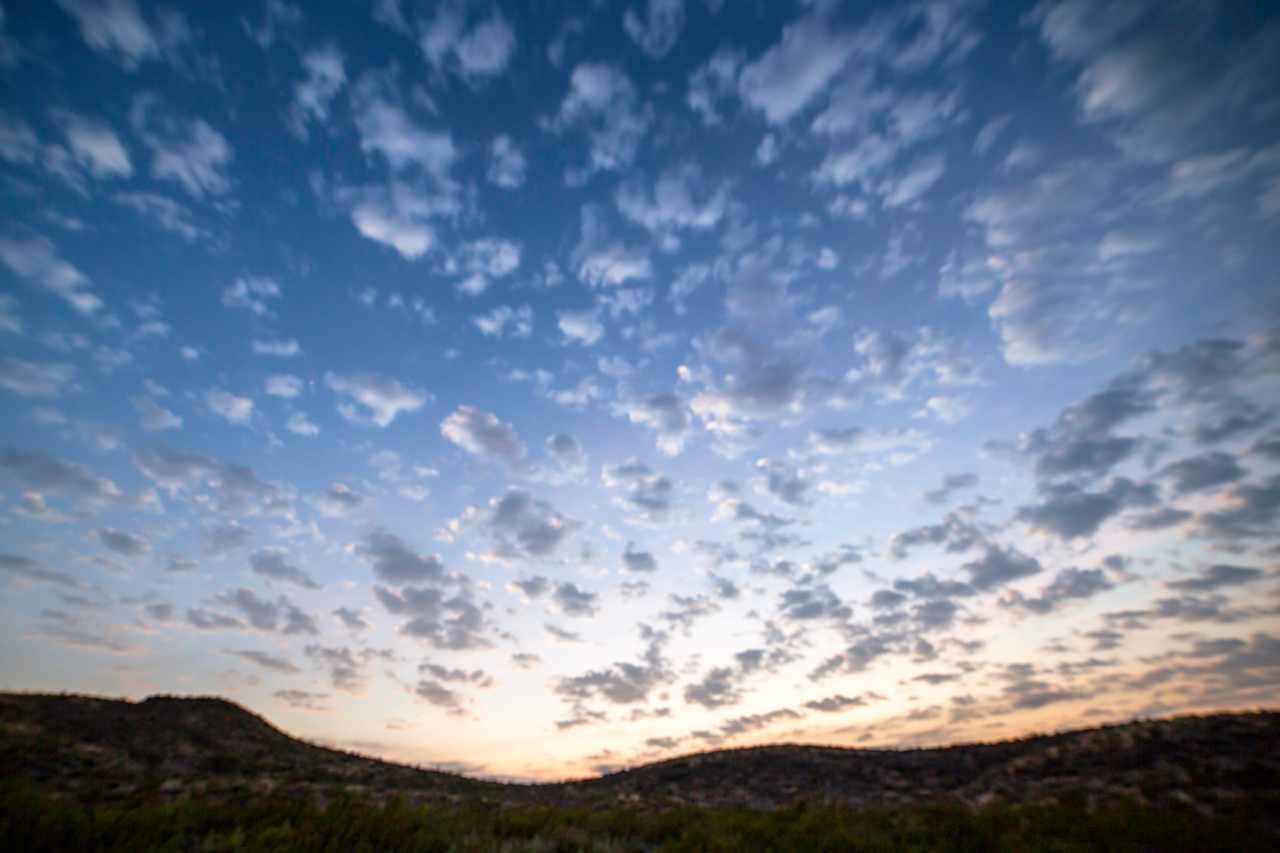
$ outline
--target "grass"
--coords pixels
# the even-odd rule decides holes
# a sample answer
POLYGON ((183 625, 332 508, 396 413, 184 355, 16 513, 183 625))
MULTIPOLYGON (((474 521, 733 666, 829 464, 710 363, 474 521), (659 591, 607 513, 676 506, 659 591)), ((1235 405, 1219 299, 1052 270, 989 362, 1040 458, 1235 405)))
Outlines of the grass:
POLYGON ((1261 831, 1263 817, 1280 813, 1280 798, 1270 796, 1242 802, 1237 813, 1209 819, 1189 809, 1174 811, 1121 802, 1090 809, 1083 804, 993 804, 976 810, 957 803, 878 808, 814 805, 774 809, 679 807, 658 810, 621 806, 600 807, 508 806, 473 800, 454 805, 410 805, 401 798, 378 804, 356 796, 342 796, 325 803, 297 798, 275 797, 218 802, 196 799, 81 804, 25 784, 9 783, 0 790, 0 850, 27 851, 355 851, 735 851, 1078 851, 1196 851, 1270 851, 1278 849, 1274 830, 1261 831))

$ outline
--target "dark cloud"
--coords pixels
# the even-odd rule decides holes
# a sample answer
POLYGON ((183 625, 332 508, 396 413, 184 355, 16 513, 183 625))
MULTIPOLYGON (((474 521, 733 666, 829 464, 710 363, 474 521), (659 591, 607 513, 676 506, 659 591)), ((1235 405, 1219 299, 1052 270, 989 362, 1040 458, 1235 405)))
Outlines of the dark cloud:
POLYGON ((687 634, 698 621, 719 611, 720 607, 714 600, 700 594, 686 596, 673 593, 668 596, 670 608, 661 612, 658 618, 674 626, 678 627, 687 634))
POLYGON ((581 528, 582 524, 561 514, 547 501, 534 499, 526 492, 513 489, 500 498, 491 500, 487 507, 469 507, 459 522, 460 527, 478 527, 494 542, 490 557, 501 560, 528 560, 550 557, 568 537, 581 528))
POLYGON ((345 607, 340 607, 333 611, 333 615, 337 617, 347 629, 354 631, 361 631, 369 629, 371 626, 364 618, 361 613, 351 608, 345 607))
POLYGON ((829 713, 839 712, 851 707, 857 707, 865 705, 868 698, 881 698, 876 694, 860 695, 853 697, 849 697, 842 694, 835 694, 819 700, 814 700, 804 703, 804 707, 814 711, 829 713))
POLYGON ((1180 496, 1214 488, 1243 479, 1248 474, 1239 464, 1233 455, 1218 450, 1185 459, 1167 466, 1161 471, 1161 476, 1171 480, 1175 495, 1180 496))
POLYGON ((798 720, 803 719, 803 715, 793 710, 784 708, 761 714, 747 715, 729 719, 719 726, 719 730, 724 737, 729 738, 764 728, 784 720, 798 720))
POLYGON ((598 596, 594 593, 583 590, 570 582, 556 582, 552 597, 561 612, 567 616, 582 617, 591 617, 595 615, 597 607, 598 596))
POLYGON ((737 704, 742 696, 737 671, 728 667, 718 667, 709 670, 699 682, 685 686, 684 695, 686 703, 699 705, 708 709, 737 704))
POLYGON ((113 552, 123 556, 136 557, 146 554, 150 549, 150 543, 144 536, 103 527, 92 530, 92 535, 102 546, 113 552))
POLYGON ((300 672, 299 668, 286 659, 275 656, 268 653, 254 650, 223 650, 228 654, 239 657, 265 669, 286 674, 292 674, 300 672))
POLYGON ((464 713, 461 704, 461 698, 458 693, 445 687, 438 682, 425 679, 419 680, 414 689, 414 694, 431 704, 445 709, 452 715, 458 715, 464 713))
POLYGON ((194 496, 198 491, 206 490, 214 496, 215 505, 220 511, 232 514, 248 514, 257 510, 278 515, 288 511, 292 501, 291 491, 277 484, 262 481, 250 467, 235 463, 227 463, 199 453, 151 448, 134 453, 134 464, 154 483, 172 495, 194 496))
POLYGON ((657 571, 657 563, 651 552, 634 550, 633 543, 628 542, 623 554, 624 563, 628 571, 644 573, 657 571))
POLYGON ((550 580, 543 576, 535 576, 530 578, 520 579, 512 581, 510 585, 514 587, 529 598, 537 598, 546 593, 552 588, 552 584, 550 580))
POLYGON ((1019 579, 1031 576, 1041 571, 1040 563, 1034 558, 1024 554, 1011 547, 988 546, 982 558, 964 564, 961 568, 969 574, 971 587, 980 592, 987 591, 1019 579))
POLYGON ((376 531, 367 535, 363 541, 355 546, 355 553, 371 564, 375 575, 386 583, 393 584, 440 580, 444 575, 444 566, 437 555, 420 555, 398 537, 385 531, 376 531))
POLYGON ((295 689, 276 690, 272 695, 294 708, 312 711, 327 711, 328 694, 295 689))
POLYGON ((304 650, 305 656, 327 670, 333 687, 344 692, 357 693, 363 689, 365 682, 364 669, 369 662, 376 659, 389 660, 391 652, 366 649, 357 652, 348 647, 327 647, 319 645, 307 645, 304 650))
POLYGON ((913 548, 926 545, 942 545, 947 553, 963 552, 982 543, 984 538, 980 530, 956 513, 949 513, 941 524, 921 526, 891 536, 888 546, 891 554, 897 560, 905 559, 913 548))
POLYGON ((239 547, 247 542, 251 534, 248 529, 235 522, 229 522, 212 526, 203 530, 201 535, 204 540, 206 553, 217 556, 239 547))
POLYGON ((1085 599, 1110 589, 1114 586, 1102 570, 1069 568, 1059 572, 1050 584, 1044 588, 1038 596, 1028 598, 1015 591, 1011 591, 999 602, 1003 606, 1026 610, 1040 614, 1049 613, 1066 601, 1085 599))
POLYGON ((129 499, 112 480, 95 476, 90 471, 80 464, 59 459, 41 451, 26 451, 6 448, 0 455, 0 469, 4 469, 27 488, 39 494, 53 494, 66 497, 92 508, 107 505, 124 505, 130 503, 129 499))
POLYGON ((202 630, 241 630, 246 627, 245 623, 238 619, 213 611, 202 608, 193 608, 186 611, 187 620, 192 626, 202 630))
POLYGON ((1215 564, 1208 567, 1197 577, 1167 582, 1168 588, 1188 592, 1211 592, 1224 587, 1235 586, 1254 582, 1263 578, 1266 574, 1261 570, 1256 568, 1225 564, 1215 564))
POLYGON ((665 633, 641 626, 643 639, 647 642, 646 650, 638 662, 623 661, 603 669, 592 670, 577 676, 560 678, 555 684, 554 691, 564 699, 580 702, 598 698, 613 704, 632 704, 646 701, 657 687, 670 681, 674 677, 662 652, 668 638, 665 633))
POLYGON ((474 455, 515 466, 521 464, 527 451, 510 425, 499 420, 495 415, 465 405, 459 407, 442 421, 440 429, 443 436, 474 455))
POLYGON ((0 554, 0 571, 11 577, 30 582, 39 582, 50 583, 74 589, 83 586, 80 580, 68 574, 50 569, 41 562, 24 556, 9 554, 0 554))
POLYGON ((926 502, 936 505, 945 505, 957 491, 974 487, 978 482, 978 477, 976 473, 967 472, 945 476, 941 484, 937 488, 924 492, 923 497, 926 502))
POLYGON ((1225 492, 1227 508, 1203 513, 1197 517, 1197 522, 1208 536, 1230 543, 1259 539, 1276 539, 1276 531, 1280 529, 1280 473, 1264 479, 1261 483, 1237 483, 1225 492))
POLYGON ((1124 477, 1116 477, 1104 491, 1089 492, 1069 483, 1042 485, 1040 491, 1041 503, 1019 508, 1018 518, 1036 529, 1051 533, 1065 541, 1093 535, 1105 521, 1129 508, 1147 508, 1155 505, 1158 499, 1155 487, 1151 484, 1139 485, 1124 477))
POLYGON ((824 619, 844 621, 850 618, 852 611, 826 584, 809 587, 795 587, 785 591, 780 595, 779 614, 784 618, 797 621, 824 619))
POLYGON ((381 586, 374 586, 375 596, 390 614, 410 617, 398 629, 401 634, 408 637, 425 640, 434 648, 441 650, 464 650, 486 648, 493 644, 484 636, 486 621, 481 610, 466 591, 450 594, 438 588, 405 586, 397 592, 381 586))
POLYGON ((332 517, 344 517, 359 509, 365 502, 365 497, 342 483, 334 483, 321 495, 315 501, 316 506, 324 515, 332 517))
POLYGON ((298 567, 287 562, 287 552, 285 548, 273 547, 265 547, 252 554, 250 558, 251 572, 266 578, 291 583, 306 589, 319 589, 320 585, 298 567))
POLYGON ((673 505, 675 486, 669 478, 654 471, 647 465, 633 459, 619 465, 605 465, 602 469, 601 479, 604 486, 617 493, 617 500, 625 508, 633 513, 632 520, 657 524, 666 521, 673 505))

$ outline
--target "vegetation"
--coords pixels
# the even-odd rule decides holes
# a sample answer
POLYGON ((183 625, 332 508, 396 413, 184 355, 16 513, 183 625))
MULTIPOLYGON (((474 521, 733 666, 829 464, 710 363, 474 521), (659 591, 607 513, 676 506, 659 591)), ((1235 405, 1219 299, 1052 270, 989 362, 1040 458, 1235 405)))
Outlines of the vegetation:
POLYGON ((1256 831, 1260 817, 1280 813, 1280 800, 1273 798, 1242 803, 1238 813, 1205 818, 1191 809, 1172 811, 1123 802, 1090 809, 1082 803, 996 804, 974 809, 960 804, 921 804, 896 808, 801 805, 772 809, 681 807, 652 810, 622 806, 595 809, 549 806, 502 806, 481 801, 413 806, 398 797, 381 804, 356 796, 339 796, 326 802, 280 797, 219 802, 194 799, 87 804, 64 799, 28 785, 9 783, 0 798, 0 849, 19 851, 511 851, 728 851, 732 850, 981 851, 1275 851, 1277 837, 1256 831))

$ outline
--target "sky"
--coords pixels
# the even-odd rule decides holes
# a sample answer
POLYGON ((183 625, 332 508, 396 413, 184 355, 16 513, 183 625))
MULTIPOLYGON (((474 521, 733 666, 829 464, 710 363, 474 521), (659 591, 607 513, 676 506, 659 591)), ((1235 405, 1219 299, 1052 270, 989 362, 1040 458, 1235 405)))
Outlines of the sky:
POLYGON ((1267 2, 767 2, 696 0, 146 4, 132 0, 3 1, 0 48, 0 688, 141 697, 159 693, 227 696, 299 737, 398 760, 503 778, 557 780, 713 748, 779 741, 889 747, 990 739, 1174 713, 1280 706, 1280 9, 1267 2))

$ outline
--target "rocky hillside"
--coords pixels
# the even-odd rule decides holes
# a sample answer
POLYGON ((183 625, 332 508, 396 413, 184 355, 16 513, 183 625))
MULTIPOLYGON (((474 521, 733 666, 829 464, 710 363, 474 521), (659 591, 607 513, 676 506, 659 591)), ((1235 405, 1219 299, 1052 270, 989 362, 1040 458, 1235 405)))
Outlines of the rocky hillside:
POLYGON ((1086 803, 1125 799, 1204 812, 1235 811, 1244 801, 1280 803, 1280 713, 1266 712, 1183 717, 1133 723, 995 743, 912 750, 868 750, 797 746, 773 746, 710 752, 669 760, 590 780, 550 785, 505 785, 398 765, 314 746, 287 736, 256 715, 222 699, 153 697, 139 703, 77 696, 0 694, 0 764, 7 778, 20 778, 78 798, 202 795, 212 797, 271 792, 321 797, 341 791, 362 791, 379 800, 397 793, 416 801, 480 800, 571 805, 609 803, 773 806, 802 800, 858 804, 900 804, 943 799, 979 805, 995 801, 1062 801, 1086 803))

